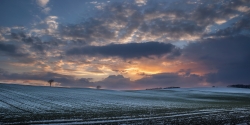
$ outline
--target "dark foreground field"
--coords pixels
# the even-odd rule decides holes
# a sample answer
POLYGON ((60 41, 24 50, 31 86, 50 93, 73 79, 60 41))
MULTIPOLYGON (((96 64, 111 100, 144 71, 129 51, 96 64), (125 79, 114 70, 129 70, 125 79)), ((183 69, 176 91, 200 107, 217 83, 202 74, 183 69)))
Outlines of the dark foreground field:
POLYGON ((144 124, 210 124, 214 125, 217 124, 228 125, 233 124, 245 125, 250 124, 250 89, 230 88, 191 88, 159 90, 124 91, 100 90, 89 89, 71 88, 40 87, 4 84, 0 84, 0 124, 144 124))

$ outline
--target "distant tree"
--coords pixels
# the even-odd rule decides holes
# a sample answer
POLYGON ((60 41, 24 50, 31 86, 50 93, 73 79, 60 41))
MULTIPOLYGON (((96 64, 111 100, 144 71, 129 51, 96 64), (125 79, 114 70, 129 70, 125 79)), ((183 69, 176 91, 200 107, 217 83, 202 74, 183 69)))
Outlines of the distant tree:
POLYGON ((47 82, 50 84, 50 88, 51 86, 51 85, 54 81, 55 80, 51 79, 47 82))
POLYGON ((95 89, 101 89, 101 86, 99 85, 95 87, 97 88, 95 89))

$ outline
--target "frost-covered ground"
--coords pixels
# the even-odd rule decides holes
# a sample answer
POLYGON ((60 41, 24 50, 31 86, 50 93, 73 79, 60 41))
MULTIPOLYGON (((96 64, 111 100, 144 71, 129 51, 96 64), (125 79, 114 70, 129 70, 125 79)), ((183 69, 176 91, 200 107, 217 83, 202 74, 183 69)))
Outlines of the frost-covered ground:
POLYGON ((154 90, 121 91, 74 88, 65 88, 47 87, 29 86, 6 84, 0 84, 0 123, 11 124, 18 124, 22 123, 31 124, 98 124, 102 123, 105 124, 207 124, 243 124, 250 123, 250 89, 230 88, 182 88, 176 89, 154 90))

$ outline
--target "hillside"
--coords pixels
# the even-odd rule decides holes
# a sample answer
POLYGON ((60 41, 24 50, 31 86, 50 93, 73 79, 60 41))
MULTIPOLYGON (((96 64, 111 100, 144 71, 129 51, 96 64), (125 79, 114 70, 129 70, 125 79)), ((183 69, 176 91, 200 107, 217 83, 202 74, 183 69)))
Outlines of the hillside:
MULTIPOLYGON (((101 90, 82 88, 62 88, 52 87, 30 86, 7 84, 0 84, 0 121, 7 123, 35 123, 60 123, 81 124, 94 123, 127 122, 141 122, 159 119, 161 119, 156 121, 164 121, 179 117, 184 119, 188 116, 191 120, 193 116, 199 115, 200 116, 210 114, 219 113, 223 114, 230 112, 238 114, 229 117, 245 119, 249 119, 250 94, 249 89, 233 88, 182 88, 162 90, 148 90, 126 91, 101 90), (248 111, 248 115, 244 115, 247 113, 248 111)), ((210 116, 206 117, 209 121, 210 116)))

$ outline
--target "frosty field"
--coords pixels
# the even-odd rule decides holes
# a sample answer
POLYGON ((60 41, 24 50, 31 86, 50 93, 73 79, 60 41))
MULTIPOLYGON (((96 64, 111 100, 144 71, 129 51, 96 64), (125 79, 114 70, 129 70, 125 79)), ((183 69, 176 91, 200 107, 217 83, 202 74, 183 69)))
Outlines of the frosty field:
POLYGON ((180 124, 243 124, 250 123, 250 89, 230 88, 186 88, 157 90, 149 90, 119 91, 76 88, 65 88, 33 86, 28 86, 9 84, 0 84, 0 124, 17 124, 21 123, 32 124, 100 124, 180 124))

